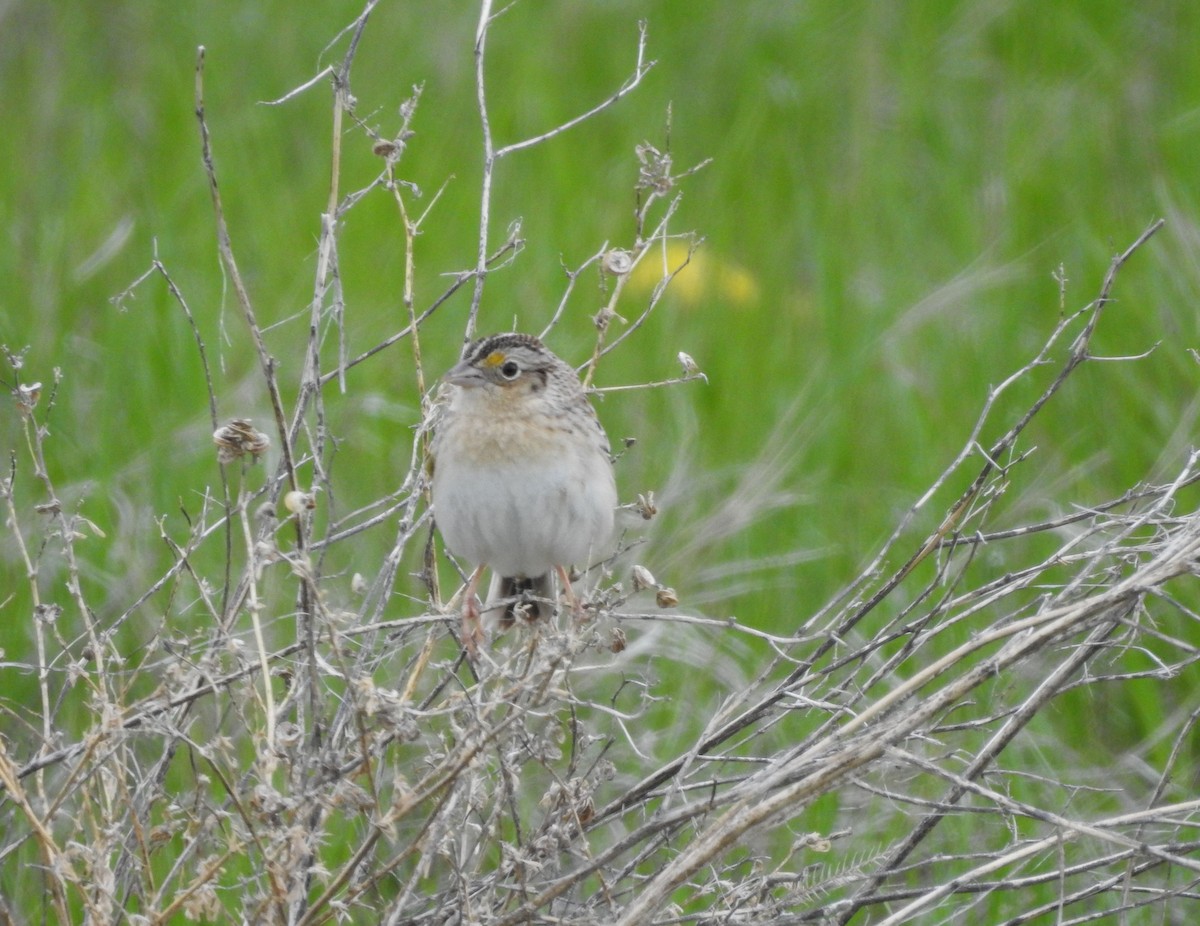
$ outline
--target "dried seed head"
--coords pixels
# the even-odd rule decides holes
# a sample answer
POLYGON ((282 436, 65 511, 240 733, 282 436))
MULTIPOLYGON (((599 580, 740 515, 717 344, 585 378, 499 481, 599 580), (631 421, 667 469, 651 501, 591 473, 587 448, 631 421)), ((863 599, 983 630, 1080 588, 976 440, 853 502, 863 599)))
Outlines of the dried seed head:
POLYGON ((647 141, 635 147, 635 153, 640 163, 638 185, 639 189, 652 189, 659 194, 665 194, 673 187, 675 180, 671 173, 672 167, 672 158, 669 152, 660 151, 647 141))
POLYGON ((575 808, 575 816, 579 824, 584 825, 590 822, 595 817, 595 805, 592 799, 589 797, 580 802, 575 808))
POLYGON ((283 502, 286 509, 294 514, 304 511, 314 510, 316 507, 315 494, 302 492, 297 490, 293 490, 286 493, 283 499, 283 502))
POLYGON ((15 396, 17 400, 19 410, 22 415, 28 415, 36 405, 40 397, 42 386, 40 382, 26 384, 19 384, 15 391, 15 396))
POLYGON ((652 520, 658 512, 655 501, 653 492, 648 492, 643 494, 639 494, 634 506, 637 511, 644 520, 652 520))
POLYGON ((644 589, 657 587, 658 583, 652 573, 646 567, 639 565, 634 565, 631 570, 632 574, 632 585, 635 593, 644 589))
POLYGON ((409 98, 402 102, 398 109, 399 114, 405 122, 411 120, 414 114, 420 95, 423 90, 423 83, 413 85, 413 95, 409 98))
POLYGON ((792 847, 793 851, 804 848, 812 849, 812 851, 824 853, 830 851, 832 846, 831 841, 828 836, 818 832, 810 832, 803 835, 793 842, 792 847))
POLYGON ((615 318, 619 317, 611 307, 606 305, 602 307, 592 318, 592 321, 598 331, 602 332, 606 331, 611 321, 615 318))
POLYGON ((602 260, 602 266, 605 272, 617 276, 621 276, 629 272, 633 266, 633 259, 631 253, 623 249, 612 249, 606 252, 602 260))
POLYGON ((227 464, 247 454, 255 460, 270 447, 270 439, 266 434, 255 429, 249 419, 233 419, 227 424, 217 429, 213 435, 213 441, 218 447, 218 461, 222 464, 227 464))
POLYGON ((662 608, 672 608, 677 606, 679 602, 677 594, 673 588, 663 587, 658 590, 656 597, 656 604, 662 608))
POLYGON ((686 377, 698 377, 707 382, 707 376, 703 373, 694 359, 688 353, 681 351, 676 355, 686 377))
POLYGON ((275 747, 280 750, 287 751, 300 744, 303 734, 301 727, 293 722, 284 722, 275 728, 275 747))
MULTIPOLYGON (((534 602, 528 601, 519 601, 512 606, 511 612, 511 616, 506 615, 509 625, 515 620, 519 620, 525 624, 533 624, 537 622, 540 616, 539 612, 535 610, 534 602)), ((504 622, 504 618, 502 618, 502 627, 504 622)))
POLYGON ((619 653, 625 650, 627 643, 626 636, 622 628, 615 627, 610 630, 610 637, 609 650, 614 654, 619 653))

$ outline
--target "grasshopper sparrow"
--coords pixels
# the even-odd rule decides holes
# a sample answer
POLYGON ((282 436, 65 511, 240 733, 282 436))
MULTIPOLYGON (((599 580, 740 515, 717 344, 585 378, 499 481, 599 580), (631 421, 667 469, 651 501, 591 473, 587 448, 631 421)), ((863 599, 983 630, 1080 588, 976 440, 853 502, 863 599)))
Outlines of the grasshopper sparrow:
MULTIPOLYGON (((617 495, 608 440, 574 370, 531 335, 504 332, 468 344, 459 363, 444 376, 452 391, 433 440, 431 466, 434 515, 447 548, 474 566, 462 600, 463 643, 471 653, 482 637, 477 589, 485 567, 494 572, 487 599, 521 597, 530 617, 539 617, 554 598, 552 573, 557 573, 577 619, 583 610, 571 587, 567 569, 606 552, 612 535, 617 495)), ((507 606, 503 620, 510 624, 514 617, 514 605, 507 606)))

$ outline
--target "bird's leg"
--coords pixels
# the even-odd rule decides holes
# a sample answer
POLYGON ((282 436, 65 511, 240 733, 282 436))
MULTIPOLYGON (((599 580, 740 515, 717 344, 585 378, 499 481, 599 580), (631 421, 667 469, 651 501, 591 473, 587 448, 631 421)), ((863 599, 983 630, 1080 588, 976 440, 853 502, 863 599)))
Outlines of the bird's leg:
POLYGON ((481 564, 471 575, 464 593, 461 611, 462 619, 462 642, 469 656, 474 656, 477 650, 477 646, 483 639, 483 633, 481 623, 481 603, 477 595, 477 591, 485 566, 481 564))
POLYGON ((573 589, 569 574, 566 568, 562 566, 556 566, 555 569, 561 581, 564 595, 569 603, 573 620, 577 623, 583 623, 587 618, 583 604, 573 589))

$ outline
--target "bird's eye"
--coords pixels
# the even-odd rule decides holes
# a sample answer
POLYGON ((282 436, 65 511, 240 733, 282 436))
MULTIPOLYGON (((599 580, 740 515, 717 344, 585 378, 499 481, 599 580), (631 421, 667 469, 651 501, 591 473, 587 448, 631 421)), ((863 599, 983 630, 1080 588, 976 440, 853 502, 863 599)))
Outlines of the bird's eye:
POLYGON ((505 379, 512 380, 518 376, 521 370, 519 364, 514 360, 509 360, 501 365, 500 370, 505 379))

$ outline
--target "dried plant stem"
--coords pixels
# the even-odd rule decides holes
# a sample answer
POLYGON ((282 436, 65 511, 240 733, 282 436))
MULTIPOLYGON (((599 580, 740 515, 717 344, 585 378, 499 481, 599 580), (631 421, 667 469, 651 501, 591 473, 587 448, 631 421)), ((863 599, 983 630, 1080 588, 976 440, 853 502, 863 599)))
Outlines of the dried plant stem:
MULTIPOLYGON (((37 653, 37 668, 38 686, 41 703, 42 743, 38 752, 44 755, 53 741, 53 718, 49 686, 50 669, 47 654, 46 627, 47 621, 43 616, 45 612, 38 581, 39 570, 37 565, 31 557, 22 532, 20 517, 13 498, 16 468, 14 459, 7 482, 2 491, 8 515, 6 520, 19 553, 28 583, 34 618, 34 635, 37 653)), ((38 794, 45 799, 44 781, 39 774, 37 785, 38 794)))
MULTIPOLYGON (((907 510, 866 568, 815 614, 795 605, 756 624, 675 609, 660 578, 800 497, 783 482, 795 469, 795 440, 774 438, 733 482, 701 473, 688 490, 709 505, 666 541, 631 535, 585 573, 589 621, 518 623, 467 662, 454 639, 454 598, 443 601, 433 522, 426 491, 427 444, 438 415, 427 320, 445 305, 474 334, 487 275, 523 255, 519 227, 490 243, 501 160, 563 134, 633 92, 649 68, 643 23, 632 73, 605 100, 545 132, 508 144, 494 138, 485 49, 505 10, 486 0, 462 47, 483 132, 479 227, 439 293, 422 297, 423 246, 444 186, 418 210, 419 189, 404 176, 419 85, 386 135, 357 115, 350 74, 376 0, 340 32, 341 58, 276 102, 330 81, 330 184, 316 192, 313 290, 300 311, 262 327, 233 254, 204 107, 202 48, 194 74, 196 110, 221 267, 238 301, 237 343, 251 346, 280 445, 277 468, 264 476, 244 461, 236 491, 186 486, 178 512, 156 513, 160 561, 137 583, 107 582, 100 606, 89 582, 113 552, 79 544, 94 529, 50 479, 50 411, 8 350, 21 426, 3 487, 8 559, 25 574, 10 593, 33 611, 28 654, 0 654, 23 694, 0 696, 0 859, 21 874, 5 878, 0 921, 39 904, 43 920, 241 921, 291 925, 336 922, 508 924, 906 922, 926 917, 1028 920, 1171 914, 1199 880, 1189 748, 1200 714, 1188 699, 1200 662, 1194 577, 1200 557, 1199 454, 1171 454, 1175 478, 1115 489, 1111 498, 1042 498, 1030 489, 1026 430, 1089 359, 1092 340, 1121 271, 1162 225, 1156 221, 1112 261, 1094 301, 1052 319, 1042 348, 986 394, 951 462, 907 510), (374 198, 403 234, 403 307, 372 347, 354 352, 342 276, 347 217, 374 198), (1151 721, 1127 763, 1082 763, 1051 714, 1079 697, 1106 704, 1151 683, 1178 707, 1151 721), (383 495, 357 498, 362 429, 353 366, 386 363, 389 383, 403 380, 408 445, 386 433, 396 472, 383 495), (285 336, 303 345, 303 361, 280 365, 270 351, 285 336), (369 144, 384 166, 358 181, 357 143, 369 144), (455 310, 453 296, 471 281, 473 299, 455 310), (381 355, 405 337, 410 351, 381 355)), ((669 113, 665 145, 638 145, 632 241, 605 242, 571 267, 543 333, 570 326, 578 303, 595 299, 597 334, 579 369, 593 385, 601 358, 636 339, 701 240, 675 231, 684 177, 672 164, 669 113), (641 294, 628 274, 654 268, 657 282, 641 294)), ((696 566, 707 585, 684 601, 713 601, 807 560, 809 550, 696 566)), ((219 404, 203 327, 155 251, 152 264, 117 301, 159 278, 191 327, 215 431, 219 404)), ((684 353, 681 376, 593 389, 620 394, 704 378, 684 353)), ((626 511, 653 517, 658 503, 645 491, 626 511)), ((780 434, 808 430, 795 410, 779 421, 780 434)))
POLYGON ((488 265, 492 194, 496 164, 506 156, 541 144, 589 120, 614 105, 638 87, 655 62, 645 60, 647 29, 645 21, 640 23, 636 62, 632 73, 620 87, 604 100, 590 109, 540 134, 496 148, 493 138, 488 107, 485 56, 488 33, 495 18, 507 11, 507 7, 494 14, 492 0, 481 0, 474 47, 476 101, 482 132, 483 156, 483 170, 481 183, 479 232, 473 294, 463 340, 470 341, 475 335, 488 265))
POLYGON ((195 108, 201 136, 202 158, 213 204, 217 231, 218 250, 223 266, 228 273, 254 345, 276 417, 277 432, 280 439, 283 465, 289 487, 294 490, 298 488, 289 431, 282 416, 283 406, 275 373, 275 363, 268 351, 249 296, 235 258, 221 200, 205 111, 203 81, 205 50, 203 46, 198 49, 195 73, 195 108))
POLYGON ((16 804, 37 842, 50 877, 46 879, 49 889, 50 900, 61 923, 69 922, 65 886, 61 877, 61 853, 50 831, 30 804, 15 769, 4 750, 0 746, 0 781, 9 800, 16 804))

